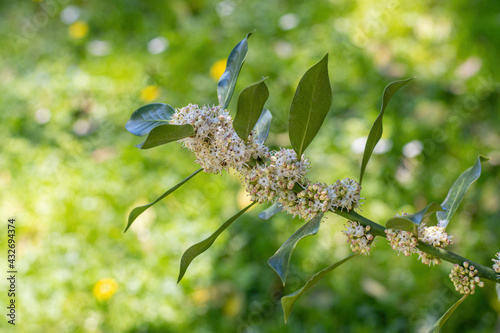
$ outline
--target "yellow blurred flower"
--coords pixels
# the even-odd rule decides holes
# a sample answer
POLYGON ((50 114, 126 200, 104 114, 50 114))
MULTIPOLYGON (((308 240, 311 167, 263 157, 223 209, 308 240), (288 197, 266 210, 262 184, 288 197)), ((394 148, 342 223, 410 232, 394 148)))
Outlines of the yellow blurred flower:
POLYGON ((118 284, 115 279, 109 278, 104 278, 100 280, 94 285, 93 292, 93 293, 95 297, 98 301, 104 301, 109 299, 115 294, 118 289, 118 284))
POLYGON ((210 76, 217 82, 224 72, 226 68, 226 59, 220 59, 213 64, 210 69, 210 76))
POLYGON ((86 22, 80 21, 76 21, 70 25, 68 29, 69 29, 69 34, 72 38, 76 39, 80 39, 84 37, 88 34, 89 28, 88 24, 86 22))
POLYGON ((160 93, 160 89, 158 86, 154 85, 150 85, 146 87, 141 91, 141 97, 140 95, 141 100, 145 102, 149 102, 154 100, 158 98, 160 93))

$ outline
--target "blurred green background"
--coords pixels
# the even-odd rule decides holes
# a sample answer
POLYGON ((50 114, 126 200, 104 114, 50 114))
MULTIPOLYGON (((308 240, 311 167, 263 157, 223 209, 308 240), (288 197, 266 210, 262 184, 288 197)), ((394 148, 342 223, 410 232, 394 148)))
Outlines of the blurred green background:
MULTIPOLYGON (((148 102, 165 102, 179 108, 189 103, 216 104, 216 84, 230 50, 250 31, 249 53, 234 94, 266 75, 271 95, 266 105, 274 114, 269 146, 288 146, 287 114, 297 82, 306 70, 328 52, 333 98, 332 109, 316 139, 306 152, 312 163, 310 179, 330 183, 345 177, 358 178, 363 142, 378 112, 383 88, 392 80, 417 76, 393 98, 384 118, 384 138, 368 167, 363 186, 362 214, 382 223, 401 210, 411 213, 434 201, 441 202, 458 174, 473 164, 479 153, 491 157, 447 230, 456 237, 451 250, 489 266, 500 245, 500 126, 499 107, 500 1, 452 1, 384 2, 336 0, 314 1, 171 0, 167 1, 1 1, 0 107, 0 174, 1 250, 5 254, 7 217, 18 219, 18 332, 424 332, 459 298, 448 278, 450 263, 428 268, 415 258, 397 257, 382 238, 370 257, 357 258, 340 267, 301 299, 285 326, 279 296, 299 289, 311 275, 351 252, 341 232, 344 220, 330 214, 317 235, 301 241, 293 256, 289 284, 284 288, 266 261, 303 222, 282 214, 263 222, 256 216, 263 206, 256 207, 227 230, 208 251, 194 261, 181 284, 176 285, 180 257, 185 249, 208 235, 246 203, 244 193, 235 175, 200 175, 138 219, 127 234, 122 233, 131 208, 151 201, 197 169, 193 155, 176 143, 141 152, 133 146, 142 140, 129 134, 123 127, 133 111, 148 102)), ((500 332, 500 307, 493 282, 465 301, 445 326, 442 332, 500 332)), ((0 278, 0 304, 7 304, 6 279, 0 278)), ((0 330, 10 329, 3 314, 0 330)), ((0 266, 6 271, 6 254, 0 266)))

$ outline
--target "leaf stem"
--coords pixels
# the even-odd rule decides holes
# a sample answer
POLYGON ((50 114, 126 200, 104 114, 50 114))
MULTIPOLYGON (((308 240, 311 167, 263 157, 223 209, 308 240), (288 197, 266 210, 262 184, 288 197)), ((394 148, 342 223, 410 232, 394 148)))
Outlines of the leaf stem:
MULTIPOLYGON (((497 275, 493 269, 485 266, 454 253, 442 248, 434 247, 426 243, 419 241, 417 247, 420 250, 434 256, 453 264, 463 265, 464 262, 467 262, 478 270, 478 276, 480 277, 500 284, 500 280, 497 279, 497 275)), ((334 213, 349 220, 352 220, 371 227, 371 233, 376 236, 380 236, 386 238, 385 227, 353 211, 334 211, 334 213)))

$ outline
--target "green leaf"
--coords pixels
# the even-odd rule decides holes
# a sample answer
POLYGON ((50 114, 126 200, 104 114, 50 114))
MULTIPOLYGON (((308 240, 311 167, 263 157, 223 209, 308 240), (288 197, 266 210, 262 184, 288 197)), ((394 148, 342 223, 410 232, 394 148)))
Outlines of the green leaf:
POLYGON ((268 136, 272 119, 272 115, 270 111, 265 108, 264 108, 253 130, 255 131, 255 141, 263 144, 266 140, 268 136))
POLYGON ((200 242, 193 245, 185 251, 181 259, 180 266, 180 270, 177 283, 179 283, 184 275, 188 267, 193 260, 195 258, 199 255, 207 250, 214 242, 220 234, 242 215, 252 206, 257 202, 253 202, 228 220, 220 227, 210 236, 204 240, 200 242))
POLYGON ((274 215, 282 211, 282 207, 280 203, 275 203, 260 213, 259 214, 258 216, 263 220, 267 220, 271 219, 274 215))
POLYGON ((434 325, 429 332, 430 333, 435 333, 439 332, 439 331, 451 315, 456 309, 468 296, 468 294, 466 294, 461 298, 453 305, 449 308, 446 312, 434 325))
POLYGON ((291 294, 282 297, 281 302, 284 313, 285 318, 285 322, 286 322, 290 314, 297 299, 309 290, 327 274, 339 266, 356 256, 358 254, 354 253, 347 257, 324 269, 320 271, 310 278, 302 288, 291 294))
POLYGON ((332 100, 332 93, 328 73, 328 53, 324 58, 308 70, 301 79, 296 90, 291 106, 289 118, 289 134, 291 144, 297 155, 300 160, 303 153, 314 138, 319 130, 330 108, 332 100))
POLYGON ((442 210, 441 206, 436 202, 432 202, 419 212, 412 214, 404 216, 400 216, 392 218, 386 222, 386 228, 396 230, 400 230, 413 232, 416 236, 416 230, 419 225, 433 213, 442 210))
POLYGON ((153 128, 144 142, 135 146, 140 149, 149 149, 161 145, 168 143, 186 138, 195 134, 193 126, 188 124, 182 125, 177 125, 165 124, 153 128))
POLYGON ((129 216, 127 225, 124 232, 126 232, 137 218, 139 216, 146 210, 176 190, 204 169, 200 168, 182 181, 167 191, 154 201, 146 205, 140 206, 133 209, 129 216))
POLYGON ((268 263, 276 272, 280 277, 284 286, 285 284, 286 276, 291 256, 294 249, 297 243, 303 238, 307 236, 314 235, 318 232, 322 217, 323 217, 323 213, 320 213, 304 225, 291 236, 277 251, 273 256, 268 259, 268 263))
POLYGON ((405 80, 395 81, 387 85, 385 89, 384 88, 381 110, 378 116, 373 124, 367 139, 365 146, 361 167, 360 175, 360 179, 359 183, 361 184, 365 171, 367 165, 374 149, 381 137, 383 132, 383 125, 382 123, 384 112, 390 100, 395 93, 402 87, 412 80, 414 78, 410 78, 405 80))
POLYGON ((264 105, 269 96, 269 91, 263 79, 260 81, 242 90, 239 96, 237 106, 237 113, 233 121, 233 128, 238 135, 243 141, 247 141, 248 137, 262 114, 264 105))
POLYGON ((496 286, 497 297, 499 302, 500 302, 500 284, 497 283, 496 286))
POLYGON ((479 155, 474 166, 469 168, 461 174, 453 184, 448 193, 447 196, 441 205, 444 211, 437 213, 438 225, 446 228, 451 219, 455 213, 464 197, 466 192, 472 183, 478 179, 481 173, 481 162, 489 160, 487 159, 489 158, 479 155))
POLYGON ((173 107, 167 104, 159 103, 152 104, 146 105, 136 110, 132 115, 130 119, 125 126, 128 131, 133 134, 138 136, 142 136, 150 132, 154 128, 160 125, 169 123, 173 114, 176 112, 173 107))
POLYGON ((220 78, 218 83, 217 92, 219 103, 219 105, 225 109, 227 109, 231 98, 235 88, 239 73, 244 62, 248 51, 248 45, 247 41, 252 33, 249 33, 244 39, 237 44, 231 52, 228 58, 225 71, 220 78))

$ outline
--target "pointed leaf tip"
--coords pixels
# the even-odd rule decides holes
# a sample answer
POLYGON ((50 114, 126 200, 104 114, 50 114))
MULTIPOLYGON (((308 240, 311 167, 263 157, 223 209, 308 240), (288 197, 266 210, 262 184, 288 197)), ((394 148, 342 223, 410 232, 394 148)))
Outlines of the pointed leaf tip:
POLYGON ((413 77, 403 80, 395 81, 388 84, 385 88, 383 92, 383 96, 382 101, 381 110, 374 123, 373 124, 368 136, 365 146, 361 167, 360 174, 360 179, 359 183, 361 185, 366 168, 374 149, 381 137, 383 132, 383 124, 382 122, 384 113, 387 106, 393 95, 401 88, 415 78, 413 77))
POLYGON ((191 246, 191 247, 186 250, 182 256, 180 264, 180 269, 178 278, 177 283, 179 283, 182 279, 185 274, 187 269, 192 261, 198 256, 204 252, 214 243, 218 236, 251 207, 257 202, 254 202, 249 205, 233 216, 228 220, 220 227, 210 236, 204 240, 191 246))
POLYGON ((332 100, 332 92, 329 79, 328 70, 328 53, 320 61, 309 69, 301 79, 298 85, 291 105, 289 117, 289 134, 292 147, 296 153, 299 160, 303 153, 315 137, 324 121, 328 112, 329 112, 332 100))
POLYGON ((319 231, 320 224, 323 217, 323 213, 320 213, 315 217, 305 224, 290 237, 277 251, 273 256, 268 259, 268 263, 276 272, 282 280, 284 286, 291 256, 296 245, 299 241, 305 237, 309 236, 314 235, 319 231))
POLYGON ((263 111, 264 105, 269 96, 269 91, 264 81, 266 78, 244 89, 239 96, 237 106, 237 113, 233 123, 234 130, 241 139, 246 142, 251 132, 256 125, 263 111))

